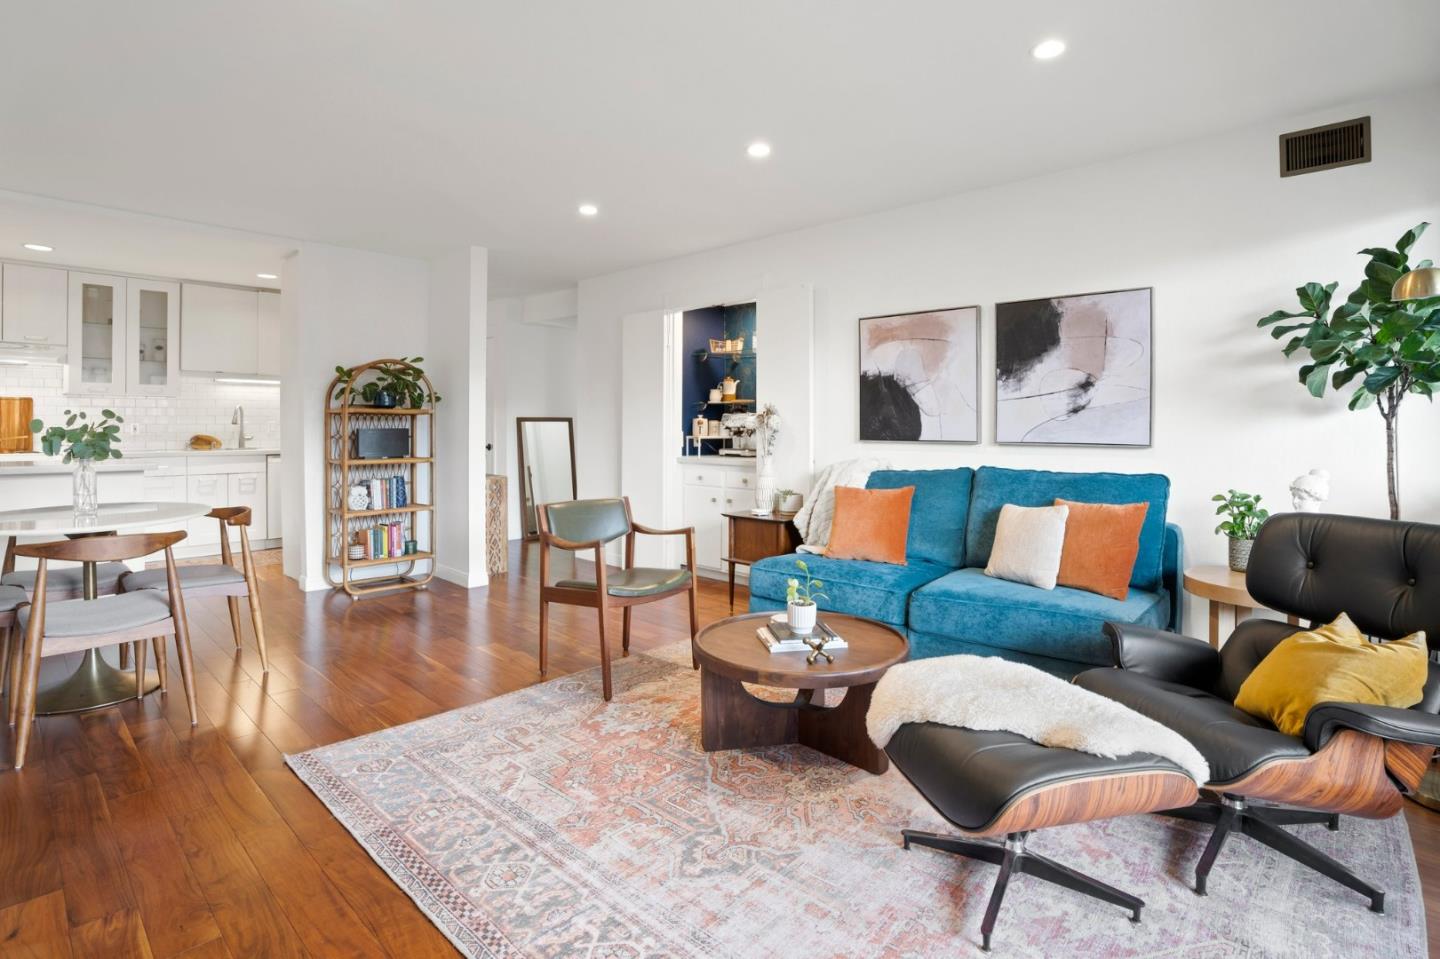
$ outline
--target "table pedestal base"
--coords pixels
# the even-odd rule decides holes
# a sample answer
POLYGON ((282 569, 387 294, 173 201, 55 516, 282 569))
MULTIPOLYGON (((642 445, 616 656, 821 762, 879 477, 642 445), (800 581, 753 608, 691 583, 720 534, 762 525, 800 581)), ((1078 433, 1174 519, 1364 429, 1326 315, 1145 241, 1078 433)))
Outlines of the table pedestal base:
MULTIPOLYGON (((136 687, 133 670, 121 671, 113 667, 102 658, 98 649, 86 651, 81 667, 66 679, 37 691, 36 715, 54 715, 78 712, 110 706, 136 697, 136 687)), ((159 688, 158 676, 153 672, 146 672, 144 693, 152 692, 159 688)))
POLYGON ((800 689, 792 702, 772 702, 756 698, 746 691, 742 683, 701 667, 702 748, 712 751, 799 743, 877 775, 889 769, 888 757, 868 737, 865 722, 875 683, 847 687, 843 700, 835 707, 822 706, 812 700, 823 698, 823 691, 800 689))

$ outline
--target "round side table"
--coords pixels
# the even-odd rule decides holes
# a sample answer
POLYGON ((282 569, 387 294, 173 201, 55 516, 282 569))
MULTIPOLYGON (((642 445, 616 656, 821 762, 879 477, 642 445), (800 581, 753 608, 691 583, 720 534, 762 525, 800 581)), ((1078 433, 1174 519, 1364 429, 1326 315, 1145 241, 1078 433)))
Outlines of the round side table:
MULTIPOLYGON (((1185 590, 1209 601, 1209 643, 1218 650, 1220 646, 1220 615, 1223 607, 1230 607, 1235 627, 1246 619, 1254 609, 1263 607, 1249 595, 1246 586, 1246 574, 1231 570, 1226 566, 1204 565, 1186 568, 1183 581, 1185 590)), ((1298 617, 1287 616, 1287 623, 1298 626, 1298 617)))

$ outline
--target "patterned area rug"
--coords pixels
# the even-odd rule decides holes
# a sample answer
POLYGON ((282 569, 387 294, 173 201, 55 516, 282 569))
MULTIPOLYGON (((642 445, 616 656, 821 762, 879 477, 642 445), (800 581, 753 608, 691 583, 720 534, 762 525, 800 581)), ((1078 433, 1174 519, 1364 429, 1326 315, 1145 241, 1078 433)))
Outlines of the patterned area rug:
MULTIPOLYGON (((809 956, 934 957, 979 954, 978 928, 995 874, 994 867, 898 844, 902 826, 941 831, 946 827, 895 770, 877 778, 799 746, 707 754, 699 748, 699 684, 683 645, 616 662, 614 702, 602 702, 598 669, 568 676, 475 705, 287 758, 290 764, 377 861, 466 955, 492 957, 756 957, 791 951, 809 956)), ((1341 832, 1302 826, 1301 833, 1387 890, 1388 916, 1372 915, 1362 898, 1245 838, 1232 838, 1210 878, 1210 896, 1199 898, 1187 886, 1205 837, 1201 827, 1155 817, 1139 817, 1053 829, 1031 837, 1031 848, 1140 895, 1147 903, 1142 924, 1132 925, 1123 911, 1023 875, 1012 880, 996 932, 995 953, 1008 956, 1423 957, 1426 952, 1418 876, 1404 818, 1379 822, 1345 818, 1341 832)))

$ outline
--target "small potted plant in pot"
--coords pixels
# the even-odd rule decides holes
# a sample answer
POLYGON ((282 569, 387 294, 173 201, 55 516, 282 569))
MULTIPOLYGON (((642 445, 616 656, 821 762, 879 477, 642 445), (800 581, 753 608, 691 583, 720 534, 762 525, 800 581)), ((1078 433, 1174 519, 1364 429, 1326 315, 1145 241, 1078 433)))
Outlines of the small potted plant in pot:
POLYGON ((779 512, 787 514, 798 513, 803 505, 803 495, 797 491, 789 489, 782 489, 777 494, 779 512))
POLYGON ((819 590, 824 586, 821 581, 812 577, 806 561, 796 559, 795 564, 805 578, 791 577, 787 583, 787 624, 794 634, 801 637, 809 636, 815 627, 818 608, 816 604, 819 599, 830 599, 827 595, 819 590))
POLYGON ((1226 494, 1215 494, 1211 500, 1218 503, 1216 515, 1229 516, 1215 527, 1217 533, 1224 532, 1229 540, 1229 568, 1237 572, 1245 572, 1253 543, 1261 527, 1268 518, 1269 512, 1259 506, 1261 495, 1239 492, 1231 488, 1226 494))

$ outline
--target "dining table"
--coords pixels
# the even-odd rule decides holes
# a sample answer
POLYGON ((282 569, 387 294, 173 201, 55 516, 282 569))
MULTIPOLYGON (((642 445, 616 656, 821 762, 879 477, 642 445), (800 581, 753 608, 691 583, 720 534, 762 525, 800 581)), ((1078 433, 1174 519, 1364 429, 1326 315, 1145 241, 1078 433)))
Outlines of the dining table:
MULTIPOLYGON (((206 515, 213 507, 204 504, 184 502, 120 502, 100 505, 94 514, 78 514, 70 505, 0 511, 0 540, 18 539, 39 540, 115 534, 127 530, 177 528, 179 524, 206 515)), ((35 711, 39 715, 52 715, 85 711, 115 704, 137 696, 136 681, 132 671, 117 669, 104 660, 97 648, 86 652, 79 668, 68 677, 43 687, 38 692, 35 711)), ((83 566, 83 601, 98 599, 97 563, 87 561, 83 566)), ((148 671, 144 678, 144 695, 158 688, 158 675, 148 671)))

